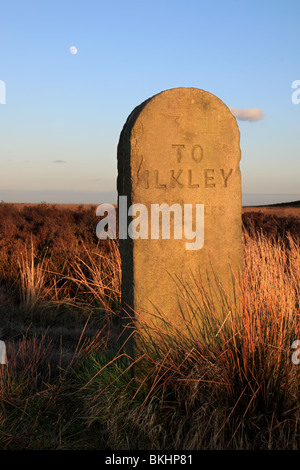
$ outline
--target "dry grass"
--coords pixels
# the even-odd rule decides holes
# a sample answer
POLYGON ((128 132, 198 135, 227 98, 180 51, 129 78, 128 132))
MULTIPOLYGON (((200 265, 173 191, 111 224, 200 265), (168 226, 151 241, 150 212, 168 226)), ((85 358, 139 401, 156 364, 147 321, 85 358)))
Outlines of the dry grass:
MULTIPOLYGON (((224 298, 223 317, 218 316, 198 278, 190 279, 197 285, 198 295, 192 298, 189 286, 184 286, 187 306, 198 321, 191 326, 189 321, 181 331, 166 319, 158 331, 156 323, 149 323, 137 332, 140 344, 145 344, 144 354, 134 360, 120 352, 116 337, 120 292, 120 258, 116 242, 101 244, 81 239, 85 223, 91 224, 87 210, 79 216, 81 230, 71 240, 62 237, 59 244, 52 234, 53 244, 46 250, 40 233, 20 241, 20 229, 13 224, 13 217, 5 219, 1 244, 0 268, 2 273, 1 300, 1 327, 6 331, 8 366, 2 366, 0 377, 0 447, 4 449, 146 449, 300 449, 299 410, 299 367, 291 362, 293 340, 300 339, 299 302, 300 258, 299 239, 295 230, 291 236, 280 219, 248 218, 243 237, 244 267, 239 283, 239 301, 232 305, 224 298), (105 332, 102 325, 110 326, 105 332)), ((20 227, 28 220, 28 234, 38 218, 42 221, 47 208, 27 209, 18 223, 20 227)), ((63 220, 51 209, 57 228, 63 220)), ((41 230, 48 232, 51 227, 41 225, 41 230)), ((71 230, 62 225, 64 232, 71 234, 71 230)), ((289 221, 285 226, 294 228, 289 221)))
POLYGON ((104 253, 86 250, 85 257, 76 256, 75 261, 71 263, 70 267, 71 275, 64 278, 69 282, 77 286, 75 298, 74 299, 74 304, 93 305, 97 302, 107 314, 112 315, 119 311, 121 292, 121 261, 117 243, 113 240, 109 241, 110 247, 108 253, 104 253))
MULTIPOLYGON (((193 299, 191 303, 199 321, 192 329, 188 323, 180 330, 173 324, 173 331, 169 320, 165 318, 165 328, 161 325, 158 330, 156 322, 144 324, 139 329, 139 342, 147 352, 133 362, 137 379, 136 388, 126 396, 127 387, 120 387, 115 402, 108 404, 102 395, 115 396, 115 385, 107 388, 96 390, 89 384, 93 392, 87 401, 93 416, 89 422, 97 421, 97 409, 102 417, 107 414, 98 404, 105 403, 109 413, 109 423, 106 436, 109 446, 116 449, 141 448, 162 449, 284 449, 299 448, 299 369, 291 361, 291 343, 300 336, 299 305, 300 256, 299 245, 289 236, 286 241, 277 242, 260 234, 250 236, 244 233, 244 267, 240 282, 240 303, 233 305, 224 304, 224 315, 221 319, 213 309, 206 293, 198 282, 198 307, 193 299), (125 433, 134 426, 135 430, 134 437, 125 433)), ((97 386, 106 367, 99 364, 92 381, 98 379, 97 386)), ((118 378, 129 372, 124 367, 118 378)), ((187 288, 187 302, 190 293, 187 288)), ((139 316, 139 324, 144 320, 139 316)))
POLYGON ((290 205, 283 206, 285 205, 271 206, 253 206, 245 207, 241 210, 243 214, 251 213, 255 213, 278 217, 287 219, 288 218, 300 219, 300 205, 296 206, 290 205))
POLYGON ((47 294, 45 284, 45 272, 47 269, 47 261, 43 258, 39 263, 36 259, 32 242, 30 248, 25 247, 24 253, 20 253, 18 261, 20 277, 20 296, 22 300, 22 304, 25 310, 30 312, 37 308, 42 306, 44 300, 47 294))

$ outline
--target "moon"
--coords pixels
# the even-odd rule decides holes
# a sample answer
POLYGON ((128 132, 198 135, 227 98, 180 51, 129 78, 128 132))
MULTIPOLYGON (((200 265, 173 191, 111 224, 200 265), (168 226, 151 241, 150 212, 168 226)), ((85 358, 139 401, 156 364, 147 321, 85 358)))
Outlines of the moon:
POLYGON ((72 55, 76 55, 77 53, 77 47, 73 46, 72 45, 69 49, 69 50, 72 55))

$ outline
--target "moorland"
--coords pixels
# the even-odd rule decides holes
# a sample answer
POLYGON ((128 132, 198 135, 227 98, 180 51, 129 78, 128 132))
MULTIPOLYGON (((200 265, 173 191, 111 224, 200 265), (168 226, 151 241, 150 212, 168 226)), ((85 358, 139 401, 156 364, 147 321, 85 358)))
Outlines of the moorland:
POLYGON ((142 382, 135 379, 132 369, 135 360, 123 355, 118 344, 120 328, 121 265, 117 240, 98 240, 95 232, 98 219, 93 205, 10 204, 2 202, 0 206, 0 339, 6 342, 7 364, 0 367, 0 449, 195 449, 300 449, 299 406, 300 365, 292 361, 292 343, 300 338, 299 305, 300 261, 300 204, 243 208, 243 235, 244 267, 240 285, 242 301, 237 305, 224 305, 224 318, 217 318, 208 301, 204 310, 200 306, 200 299, 206 299, 206 293, 199 289, 199 314, 206 318, 206 335, 196 328, 192 339, 160 331, 160 342, 147 351, 147 374, 142 382))

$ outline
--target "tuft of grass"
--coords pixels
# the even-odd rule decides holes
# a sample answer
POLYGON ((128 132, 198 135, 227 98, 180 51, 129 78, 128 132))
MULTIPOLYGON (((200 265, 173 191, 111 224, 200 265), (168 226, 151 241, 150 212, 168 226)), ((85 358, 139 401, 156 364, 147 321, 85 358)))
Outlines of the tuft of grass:
POLYGON ((45 296, 45 277, 46 265, 47 263, 43 257, 39 263, 34 253, 33 243, 31 241, 31 246, 29 250, 26 246, 24 252, 20 254, 20 257, 18 261, 19 267, 20 284, 21 294, 20 296, 22 301, 23 306, 26 311, 31 312, 39 306, 41 307, 45 296))
POLYGON ((65 278, 77 287, 76 292, 75 303, 94 305, 100 305, 108 315, 114 315, 119 311, 121 291, 120 287, 121 281, 121 261, 118 246, 115 240, 109 240, 109 253, 90 251, 85 247, 85 259, 77 255, 74 262, 71 263, 71 272, 74 274, 65 278))

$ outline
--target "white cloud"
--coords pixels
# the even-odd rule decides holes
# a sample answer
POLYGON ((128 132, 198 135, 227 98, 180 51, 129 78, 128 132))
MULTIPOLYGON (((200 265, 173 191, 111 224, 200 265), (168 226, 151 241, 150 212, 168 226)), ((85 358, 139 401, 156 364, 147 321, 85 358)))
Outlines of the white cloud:
POLYGON ((264 113, 259 109, 255 107, 253 108, 247 109, 229 108, 232 113, 237 119, 245 121, 259 121, 263 119, 264 117, 264 113))
POLYGON ((62 160, 54 160, 53 163, 66 163, 66 161, 62 160))

